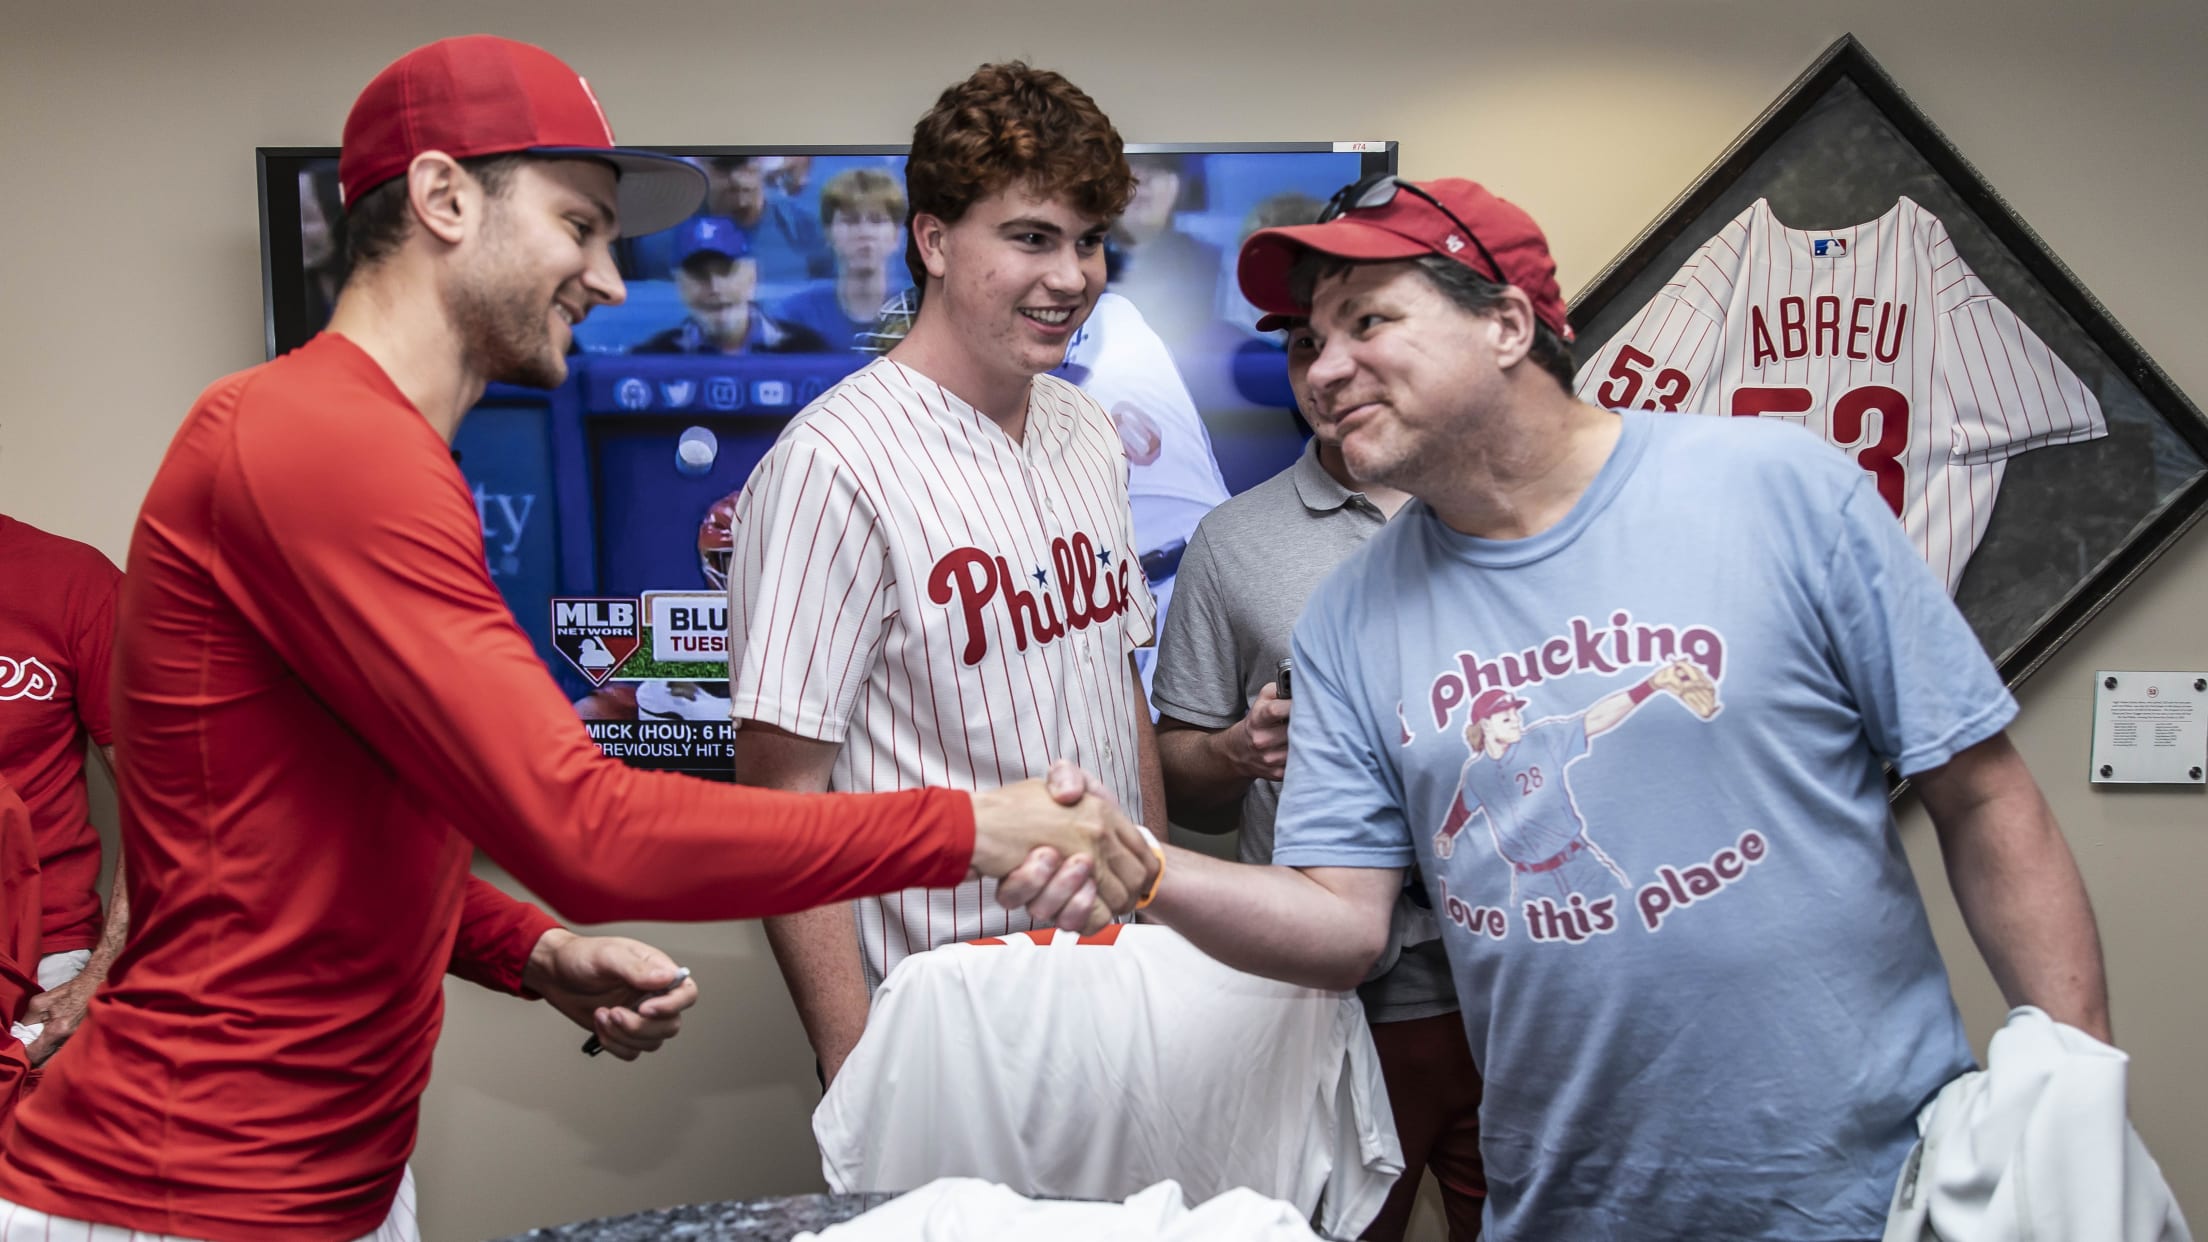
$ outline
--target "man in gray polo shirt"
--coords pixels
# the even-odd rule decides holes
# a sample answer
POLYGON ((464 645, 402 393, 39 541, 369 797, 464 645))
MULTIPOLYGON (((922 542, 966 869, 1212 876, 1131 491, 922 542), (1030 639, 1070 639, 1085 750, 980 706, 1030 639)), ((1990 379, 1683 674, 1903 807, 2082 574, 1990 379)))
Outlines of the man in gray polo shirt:
MULTIPOLYGON (((1269 314, 1257 325, 1264 331, 1287 329, 1290 384, 1314 434, 1294 466, 1214 509, 1198 526, 1180 562, 1176 593, 1159 645, 1153 694, 1170 817, 1175 825, 1210 834, 1239 830, 1238 857, 1245 863, 1270 863, 1293 694, 1282 695, 1275 677, 1306 599, 1322 579, 1384 525, 1409 498, 1402 492, 1356 484, 1343 459, 1338 428, 1307 395, 1304 377, 1317 353, 1302 319, 1269 314)), ((1360 988, 1389 1090, 1405 1160, 1405 1173, 1364 1237, 1389 1242, 1403 1237, 1424 1169, 1431 1168, 1442 1191, 1452 1242, 1478 1237, 1485 1186, 1478 1150, 1479 1077, 1471 1058, 1446 957, 1420 881, 1414 875, 1396 905, 1389 946, 1374 977, 1360 988)))

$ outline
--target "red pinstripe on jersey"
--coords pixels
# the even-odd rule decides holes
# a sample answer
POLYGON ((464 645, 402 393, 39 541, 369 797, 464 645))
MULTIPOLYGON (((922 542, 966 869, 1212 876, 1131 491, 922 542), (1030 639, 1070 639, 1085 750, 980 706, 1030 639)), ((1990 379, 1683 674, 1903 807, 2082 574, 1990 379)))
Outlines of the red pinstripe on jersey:
POLYGON ((1973 274, 1937 217, 1906 197, 1878 220, 1830 231, 1789 230, 1761 199, 1714 235, 1576 377, 1580 398, 1623 408, 1784 417, 1809 427, 1874 474, 1920 552, 1953 592, 1989 521, 2006 461, 2018 452, 2106 435, 2100 404, 2075 374, 1973 274), (1846 244, 1845 255, 1813 253, 1819 238, 1846 244))
MULTIPOLYGON (((881 359, 839 384, 795 418, 751 477, 736 507, 730 591, 732 691, 735 715, 841 745, 831 782, 837 790, 872 791, 938 785, 979 790, 1041 774, 1055 757, 1071 758, 1098 775, 1132 813, 1141 813, 1134 690, 1126 655, 1152 637, 1156 611, 1141 573, 1129 515, 1124 449, 1106 414, 1079 389, 1047 375, 1033 382, 1024 439, 1016 443, 985 417, 920 373, 881 359)), ((1028 928, 1026 916, 997 907, 993 881, 916 891, 856 903, 871 985, 911 951, 1028 928)))

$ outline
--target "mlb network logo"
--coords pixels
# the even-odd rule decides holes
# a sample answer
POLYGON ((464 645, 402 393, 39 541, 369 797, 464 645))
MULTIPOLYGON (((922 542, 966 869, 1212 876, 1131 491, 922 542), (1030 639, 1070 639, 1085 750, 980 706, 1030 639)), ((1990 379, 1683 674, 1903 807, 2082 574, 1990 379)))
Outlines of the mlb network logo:
POLYGON ((1848 255, 1848 243, 1847 239, 1831 238, 1829 239, 1815 239, 1811 242, 1814 257, 1843 258, 1848 255))

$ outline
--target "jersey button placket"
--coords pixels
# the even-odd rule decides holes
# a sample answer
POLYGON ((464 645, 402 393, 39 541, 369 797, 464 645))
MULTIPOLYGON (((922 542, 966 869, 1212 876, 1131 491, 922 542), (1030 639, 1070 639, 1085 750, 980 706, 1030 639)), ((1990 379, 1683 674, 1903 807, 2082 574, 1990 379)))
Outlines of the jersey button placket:
POLYGON ((1031 463, 1028 470, 1028 483, 1038 508, 1038 514, 1050 535, 1066 535, 1052 484, 1052 476, 1031 463))
POLYGON ((1047 435, 1037 416, 1031 419, 1023 444, 1023 461, 1032 495, 1036 496, 1040 511, 1053 534, 1063 534, 1051 485, 1052 475, 1045 467, 1048 451, 1045 443, 1047 435))

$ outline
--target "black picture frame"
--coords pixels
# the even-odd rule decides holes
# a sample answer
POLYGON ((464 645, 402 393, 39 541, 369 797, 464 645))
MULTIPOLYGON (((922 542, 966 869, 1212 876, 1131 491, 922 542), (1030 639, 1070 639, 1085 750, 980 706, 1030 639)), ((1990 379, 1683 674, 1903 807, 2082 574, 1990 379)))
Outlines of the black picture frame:
POLYGON ((1730 147, 1571 301, 1578 358, 1593 359, 1700 246, 1759 197, 1770 200, 1773 213, 1794 229, 1842 229, 1877 218, 1903 193, 1940 216, 1961 255, 1991 290, 2074 371, 2099 400, 2111 430, 2103 439, 2024 452, 2010 461, 1985 539, 1964 572, 1954 598, 2013 689, 2029 677, 2208 511, 2208 419, 1850 34, 1834 42, 1730 147))

